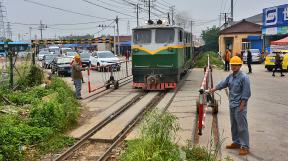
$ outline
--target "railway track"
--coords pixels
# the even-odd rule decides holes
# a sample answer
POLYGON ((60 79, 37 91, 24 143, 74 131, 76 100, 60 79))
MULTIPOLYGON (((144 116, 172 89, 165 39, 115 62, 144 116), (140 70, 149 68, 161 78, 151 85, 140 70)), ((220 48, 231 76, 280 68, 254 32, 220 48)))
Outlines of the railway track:
MULTIPOLYGON (((128 102, 122 105, 119 109, 112 113, 108 115, 87 132, 81 136, 79 140, 75 144, 69 148, 63 153, 56 157, 53 161, 68 160, 72 161, 77 160, 107 160, 110 156, 111 151, 131 132, 135 124, 137 124, 144 116, 147 111, 153 108, 163 99, 167 92, 166 90, 162 92, 140 92, 128 102), (120 122, 124 122, 123 126, 120 122)), ((166 109, 172 101, 175 95, 182 85, 186 77, 184 77, 180 82, 178 88, 174 91, 174 95, 166 102, 168 102, 165 108, 166 109)), ((101 94, 96 95, 88 100, 93 100, 97 98, 105 96, 106 94, 102 94, 99 92, 101 94)), ((113 91, 112 88, 109 93, 113 91)), ((125 81, 126 83, 129 81, 125 81)))
MULTIPOLYGON (((81 137, 79 141, 63 153, 53 160, 55 161, 66 160, 73 160, 74 153, 75 151, 77 155, 77 150, 81 151, 81 147, 85 144, 93 144, 99 147, 104 146, 104 147, 108 146, 108 149, 104 148, 105 151, 103 153, 97 160, 103 160, 107 158, 108 154, 127 134, 139 120, 143 117, 145 112, 156 104, 166 94, 162 92, 156 92, 149 93, 145 92, 141 92, 135 97, 130 101, 114 113, 111 114, 81 137), (124 118, 132 112, 136 111, 133 109, 138 109, 134 115, 125 127, 118 132, 115 133, 113 137, 108 139, 106 138, 101 138, 101 134, 97 137, 97 132, 104 133, 107 131, 113 131, 113 129, 109 129, 109 125, 111 126, 120 119, 121 121, 121 117, 125 117, 124 118), (144 108, 140 107, 144 104, 145 106, 144 108)), ((81 160, 79 157, 75 160, 81 160)), ((90 146, 92 145, 87 145, 90 146)))

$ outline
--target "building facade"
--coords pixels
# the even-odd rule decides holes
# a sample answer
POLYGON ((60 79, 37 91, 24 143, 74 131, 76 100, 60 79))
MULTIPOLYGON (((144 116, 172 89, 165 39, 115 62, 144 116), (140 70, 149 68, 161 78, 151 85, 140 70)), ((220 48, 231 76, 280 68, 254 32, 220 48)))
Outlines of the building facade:
POLYGON ((227 28, 220 31, 219 40, 219 52, 223 55, 228 48, 234 56, 235 55, 240 54, 242 50, 251 49, 258 49, 262 52, 262 40, 261 33, 262 35, 261 29, 261 25, 257 24, 247 21, 245 19, 241 21, 234 24, 227 28))
POLYGON ((262 13, 263 19, 262 17, 263 21, 262 32, 264 40, 263 40, 265 51, 268 52, 270 51, 270 45, 272 41, 274 41, 282 39, 288 36, 288 4, 284 4, 284 5, 277 6, 263 9, 263 15, 262 13))

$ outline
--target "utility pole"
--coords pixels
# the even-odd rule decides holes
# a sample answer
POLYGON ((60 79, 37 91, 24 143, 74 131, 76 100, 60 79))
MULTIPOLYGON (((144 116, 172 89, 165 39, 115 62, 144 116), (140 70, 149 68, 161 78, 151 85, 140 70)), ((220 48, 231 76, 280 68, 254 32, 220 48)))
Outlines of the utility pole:
POLYGON ((170 15, 169 11, 167 16, 168 22, 169 26, 171 24, 170 19, 170 15))
POLYGON ((191 31, 192 37, 191 38, 192 48, 191 52, 192 50, 192 54, 194 54, 194 43, 193 30, 193 21, 191 20, 190 24, 191 22, 191 31))
POLYGON ((48 27, 42 23, 42 20, 40 20, 40 24, 39 28, 41 36, 42 37, 40 37, 42 41, 43 39, 43 30, 46 30, 44 29, 48 27))
POLYGON ((7 22, 7 38, 11 40, 12 40, 12 31, 11 27, 10 22, 7 22))
POLYGON ((174 25, 175 24, 174 19, 175 6, 171 6, 170 9, 171 13, 171 17, 172 25, 174 25))
POLYGON ((4 41, 6 36, 5 35, 6 32, 5 31, 4 17, 5 17, 3 13, 5 12, 4 9, 4 5, 3 7, 1 0, 0 3, 0 40, 4 41))
POLYGON ((130 35, 130 23, 128 19, 127 26, 127 35, 130 35))
POLYGON ((224 14, 224 21, 225 19, 224 27, 227 28, 228 22, 227 23, 228 16, 227 18, 228 13, 222 13, 220 14, 224 14))
POLYGON ((148 0, 148 4, 149 12, 149 22, 151 19, 151 6, 150 1, 152 0, 148 0))
POLYGON ((32 40, 32 27, 29 27, 29 33, 30 43, 32 40))
POLYGON ((118 15, 115 20, 116 24, 117 29, 116 27, 117 33, 117 41, 118 47, 118 51, 117 55, 120 55, 120 44, 119 31, 119 20, 118 15))
POLYGON ((114 50, 114 54, 116 54, 117 50, 116 49, 116 30, 115 25, 113 26, 114 30, 114 39, 113 37, 114 41, 114 48, 113 46, 114 50))
POLYGON ((231 22, 233 22, 234 10, 234 2, 235 1, 231 0, 231 22))
POLYGON ((136 7, 137 21, 137 28, 139 25, 139 4, 137 3, 136 7))

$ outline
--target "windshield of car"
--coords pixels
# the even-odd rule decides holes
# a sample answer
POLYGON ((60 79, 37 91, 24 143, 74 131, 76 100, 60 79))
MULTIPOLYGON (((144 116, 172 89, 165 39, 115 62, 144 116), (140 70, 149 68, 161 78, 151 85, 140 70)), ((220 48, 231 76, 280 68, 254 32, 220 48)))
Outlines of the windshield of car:
POLYGON ((251 53, 260 53, 258 49, 250 49, 251 53))
POLYGON ((58 59, 57 60, 57 64, 70 64, 71 63, 73 59, 71 58, 60 58, 58 59))
POLYGON ((57 56, 53 55, 45 55, 44 58, 46 60, 51 60, 55 58, 57 56))
POLYGON ((74 56, 78 53, 74 52, 67 52, 67 54, 65 55, 70 56, 74 56))
POLYGON ((101 58, 113 58, 116 56, 111 52, 100 52, 102 53, 98 53, 98 57, 101 58))
POLYGON ((174 39, 175 33, 174 29, 156 29, 156 33, 155 37, 156 35, 155 39, 156 43, 169 43, 174 42, 174 39))
POLYGON ((134 44, 140 44, 147 43, 151 43, 152 34, 151 30, 145 29, 141 30, 134 30, 133 35, 133 40, 134 44))
POLYGON ((90 54, 88 52, 84 52, 80 54, 80 55, 82 59, 84 58, 88 59, 86 58, 90 58, 90 54))
POLYGON ((45 55, 52 54, 50 52, 46 51, 41 51, 40 50, 39 55, 45 55))

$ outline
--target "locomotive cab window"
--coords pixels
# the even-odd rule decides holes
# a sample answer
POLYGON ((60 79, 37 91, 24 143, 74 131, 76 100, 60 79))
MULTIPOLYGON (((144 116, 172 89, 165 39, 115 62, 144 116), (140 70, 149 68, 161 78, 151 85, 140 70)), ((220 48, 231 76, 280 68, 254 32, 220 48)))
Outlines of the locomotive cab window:
POLYGON ((170 43, 174 42, 175 33, 174 29, 156 29, 155 34, 155 42, 158 43, 170 43))
POLYGON ((133 43, 136 44, 140 44, 151 43, 152 34, 151 30, 135 30, 133 33, 133 43))

